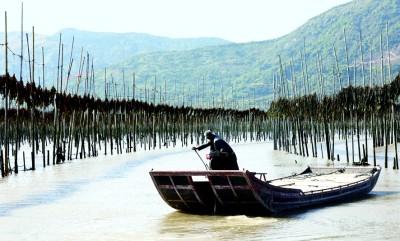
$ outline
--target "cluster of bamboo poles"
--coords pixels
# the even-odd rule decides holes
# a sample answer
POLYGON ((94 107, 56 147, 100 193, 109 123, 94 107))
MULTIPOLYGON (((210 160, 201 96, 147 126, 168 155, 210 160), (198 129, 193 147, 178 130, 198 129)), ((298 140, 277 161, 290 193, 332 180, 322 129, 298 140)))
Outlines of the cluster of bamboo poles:
POLYGON ((254 109, 242 111, 219 108, 206 109, 187 107, 183 102, 181 106, 171 106, 161 103, 161 88, 160 92, 160 103, 156 104, 156 92, 154 91, 153 104, 149 98, 139 102, 135 95, 135 76, 133 76, 132 99, 125 98, 125 87, 123 99, 116 92, 116 83, 107 81, 106 76, 104 89, 105 99, 95 98, 93 60, 88 53, 84 55, 82 49, 76 87, 73 91, 69 85, 73 60, 74 39, 72 40, 71 51, 67 75, 63 77, 64 61, 64 46, 60 33, 57 66, 57 78, 55 78, 51 89, 45 89, 45 75, 44 52, 42 47, 42 81, 35 81, 35 66, 38 62, 35 58, 35 33, 32 27, 31 50, 28 34, 25 34, 29 66, 29 81, 22 82, 22 73, 24 57, 23 40, 23 6, 21 8, 21 52, 19 56, 9 48, 7 32, 7 12, 5 12, 5 40, 3 44, 5 51, 5 74, 0 77, 0 94, 3 98, 3 107, 1 111, 0 127, 0 170, 2 177, 18 172, 21 167, 24 171, 35 170, 37 161, 41 162, 44 167, 73 159, 97 156, 101 154, 108 155, 134 152, 139 149, 147 150, 178 145, 186 146, 205 141, 202 133, 207 129, 216 130, 229 141, 259 141, 268 139, 266 128, 270 128, 264 112, 254 109), (9 52, 20 58, 20 67, 19 80, 14 76, 9 76, 8 65, 8 56, 9 52), (80 84, 84 80, 84 92, 80 91, 80 84))
POLYGON ((305 45, 300 54, 301 58, 301 79, 296 79, 293 57, 289 63, 289 72, 279 56, 279 73, 274 76, 274 99, 267 113, 273 122, 273 129, 274 149, 282 150, 305 156, 318 157, 318 151, 323 158, 325 151, 325 157, 331 160, 340 160, 340 155, 335 150, 335 140, 344 141, 346 151, 345 155, 346 161, 358 164, 367 164, 369 155, 368 142, 372 139, 372 152, 374 165, 376 165, 376 148, 384 145, 385 153, 385 168, 389 167, 388 160, 389 145, 394 143, 393 169, 399 169, 397 147, 400 115, 399 106, 396 102, 400 95, 400 79, 398 75, 393 81, 391 75, 391 55, 389 45, 389 27, 386 23, 386 39, 387 65, 384 67, 384 51, 382 30, 379 41, 379 66, 373 66, 372 43, 369 47, 369 83, 367 83, 363 41, 360 29, 358 43, 360 56, 354 60, 353 71, 353 76, 351 76, 346 30, 343 28, 344 51, 346 63, 347 85, 343 83, 342 75, 336 45, 332 46, 333 70, 333 76, 327 77, 323 70, 323 60, 318 53, 316 57, 316 87, 311 88, 309 73, 306 56, 305 45), (357 84, 357 71, 361 76, 362 84, 357 84), (349 142, 351 146, 351 158, 349 154, 349 142), (298 86, 302 79, 302 85, 298 86), (328 93, 329 89, 334 90, 328 93), (330 78, 331 82, 326 81, 330 78))
POLYGON ((267 128, 271 128, 264 112, 254 109, 243 111, 219 109, 196 109, 189 107, 174 107, 163 105, 154 105, 134 100, 102 100, 87 96, 70 95, 36 87, 34 83, 23 84, 13 76, 6 75, 0 77, 0 92, 9 103, 0 112, 5 118, 0 121, 0 125, 4 131, 0 133, 0 142, 2 149, 0 156, 1 174, 5 176, 13 172, 18 173, 18 168, 23 165, 24 170, 35 170, 37 161, 41 162, 43 166, 60 163, 66 160, 97 156, 100 154, 109 155, 133 152, 139 149, 148 150, 179 145, 184 146, 198 144, 205 141, 203 135, 203 131, 210 128, 216 130, 228 140, 233 142, 266 140, 269 136, 267 128), (25 164, 25 152, 29 153, 30 165, 25 164))
MULTIPOLYGON (((3 107, 0 113, 4 118, 0 119, 0 169, 2 177, 18 172, 21 167, 25 170, 35 170, 38 160, 44 167, 61 163, 66 160, 134 152, 138 150, 149 150, 174 146, 188 146, 204 142, 203 132, 207 129, 217 130, 227 141, 233 142, 274 140, 274 148, 306 156, 318 157, 318 153, 332 160, 341 158, 335 151, 335 141, 344 139, 346 148, 346 160, 350 163, 349 144, 351 142, 351 162, 356 163, 368 163, 368 140, 372 140, 374 165, 376 165, 375 147, 385 146, 385 167, 388 167, 388 146, 393 142, 395 149, 393 168, 398 169, 397 143, 400 118, 396 101, 400 94, 400 76, 396 77, 390 84, 383 84, 383 55, 381 34, 381 86, 372 86, 372 72, 370 72, 370 87, 365 84, 363 46, 360 31, 360 45, 362 74, 364 85, 360 87, 350 83, 349 65, 345 30, 344 35, 347 65, 348 87, 343 88, 335 45, 333 51, 336 63, 334 67, 334 82, 342 89, 337 93, 335 84, 331 96, 326 92, 322 59, 318 54, 317 69, 319 87, 317 93, 312 94, 308 73, 305 51, 301 53, 302 58, 303 92, 299 89, 294 73, 293 58, 290 65, 292 91, 289 86, 290 81, 285 81, 283 64, 279 56, 280 71, 274 78, 274 100, 267 112, 256 109, 240 110, 216 108, 214 104, 208 109, 185 107, 183 98, 181 107, 174 101, 172 106, 166 104, 166 93, 163 100, 161 86, 159 91, 160 101, 156 105, 156 77, 154 81, 154 90, 152 99, 146 87, 143 101, 139 101, 135 96, 135 76, 133 75, 132 98, 125 98, 125 90, 122 98, 117 94, 115 81, 107 82, 105 69, 104 99, 94 98, 94 81, 93 58, 90 66, 89 53, 85 56, 81 53, 76 91, 69 91, 68 82, 71 73, 73 44, 66 80, 63 84, 63 46, 60 35, 56 87, 46 90, 44 82, 45 71, 43 62, 43 84, 36 86, 34 70, 35 52, 32 48, 32 61, 29 52, 29 41, 27 36, 29 68, 29 82, 22 82, 23 36, 21 27, 21 67, 19 82, 15 76, 9 76, 8 67, 7 14, 5 14, 5 68, 5 75, 0 76, 0 93, 3 97, 3 107), (86 72, 83 95, 79 95, 80 82, 86 72), (30 162, 26 164, 26 153, 30 162), (356 140, 358 152, 354 144, 356 140)), ((372 71, 372 53, 370 59, 370 71, 372 71)), ((33 30, 32 46, 34 48, 34 28, 33 30)), ((390 78, 390 57, 388 53, 390 78)), ((220 102, 224 105, 223 95, 220 102)), ((42 48, 42 60, 44 55, 42 48)))
POLYGON ((399 138, 400 122, 399 105, 395 102, 400 96, 400 74, 390 84, 386 84, 381 87, 348 87, 343 89, 337 94, 320 98, 315 94, 290 99, 286 98, 280 98, 272 103, 268 113, 273 120, 273 126, 274 148, 301 155, 318 157, 318 142, 321 146, 320 153, 324 157, 324 151, 321 144, 325 141, 325 156, 331 160, 340 160, 339 154, 335 155, 335 138, 345 141, 346 153, 346 161, 350 162, 349 151, 349 142, 351 142, 351 163, 368 164, 368 140, 372 139, 373 162, 376 166, 376 148, 383 145, 385 149, 385 168, 388 168, 388 146, 393 143, 394 149, 393 169, 399 169, 397 145, 399 138), (357 151, 354 145, 355 140, 357 144, 357 151), (358 152, 358 158, 354 156, 358 152), (311 150, 308 149, 311 144, 311 150))

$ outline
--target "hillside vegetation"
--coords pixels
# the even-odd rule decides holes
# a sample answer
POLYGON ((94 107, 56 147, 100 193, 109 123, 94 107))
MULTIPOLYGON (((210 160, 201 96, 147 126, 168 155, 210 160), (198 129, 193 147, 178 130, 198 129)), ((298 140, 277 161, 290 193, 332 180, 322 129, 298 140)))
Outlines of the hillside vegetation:
MULTIPOLYGON (((356 74, 357 84, 361 83, 360 47, 359 36, 362 30, 365 70, 368 81, 369 53, 372 49, 374 68, 374 81, 378 83, 380 60, 380 35, 383 31, 383 50, 386 59, 386 23, 389 22, 389 45, 393 65, 392 72, 396 72, 399 68, 396 64, 398 60, 397 56, 400 49, 400 0, 355 0, 355 1, 339 6, 311 19, 301 27, 289 34, 277 39, 265 41, 209 47, 185 51, 161 52, 139 55, 113 66, 112 71, 118 80, 121 69, 134 71, 143 88, 146 80, 153 85, 155 74, 160 81, 167 80, 167 89, 174 94, 175 81, 183 94, 183 88, 195 98, 194 93, 199 93, 203 95, 202 83, 205 78, 205 99, 210 100, 212 95, 227 99, 233 98, 239 101, 254 98, 258 100, 257 104, 261 107, 272 98, 273 88, 273 74, 279 72, 279 66, 278 55, 281 55, 284 67, 290 67, 289 62, 293 57, 295 74, 297 80, 298 88, 302 90, 301 51, 305 50, 311 90, 317 91, 318 77, 316 73, 316 63, 317 55, 321 55, 324 82, 327 94, 333 86, 332 72, 334 64, 333 44, 336 46, 342 82, 347 84, 346 59, 345 54, 343 29, 346 28, 350 67, 350 78, 353 83, 354 60, 356 59, 356 74), (195 91, 199 81, 200 91, 195 91)), ((283 77, 291 78, 289 69, 283 77)), ((257 28, 262 26, 253 26, 257 28)))
MULTIPOLYGON (((380 65, 381 61, 380 42, 381 32, 384 61, 384 77, 388 82, 386 27, 388 22, 389 46, 392 64, 392 78, 399 69, 400 35, 400 0, 355 0, 349 3, 334 8, 311 19, 293 32, 277 39, 239 44, 213 38, 187 39, 171 39, 142 34, 95 33, 68 29, 63 31, 64 51, 64 72, 67 71, 71 41, 74 34, 75 40, 73 78, 77 75, 82 47, 94 57, 96 92, 98 96, 104 96, 104 67, 107 66, 107 81, 110 88, 109 95, 122 96, 125 88, 125 96, 132 95, 132 77, 135 72, 136 88, 136 97, 150 101, 160 101, 176 104, 195 104, 199 106, 225 105, 231 107, 247 105, 265 108, 273 97, 273 75, 282 80, 291 96, 295 77, 297 93, 317 92, 324 88, 324 95, 338 90, 339 78, 345 86, 349 80, 357 85, 362 83, 361 71, 360 30, 362 33, 366 82, 369 83, 369 62, 373 62, 372 82, 376 84, 381 83, 380 65), (347 74, 343 28, 346 29, 350 66, 347 74), (336 74, 335 59, 332 46, 336 46, 340 76, 336 74), (308 83, 302 72, 302 65, 308 69, 308 83), (281 72, 278 55, 283 60, 281 72), (301 61, 302 51, 306 61, 301 61), (305 89, 304 82, 310 87, 305 89), (321 62, 316 62, 319 55, 321 62), (322 75, 317 74, 320 68, 322 75), (369 58, 372 50, 372 59, 369 58), (122 76, 124 70, 124 83, 122 76)), ((56 78, 59 34, 51 36, 38 36, 38 43, 43 42, 45 46, 46 85, 52 84, 56 78)), ((11 69, 18 73, 19 66, 17 57, 11 56, 11 69)), ((11 43, 18 49, 19 34, 13 34, 11 43)), ((38 48, 36 54, 36 61, 42 57, 38 48)), ((28 72, 28 63, 24 63, 24 73, 28 72)), ((71 84, 76 85, 76 80, 72 79, 71 84)), ((261 24, 253 28, 263 28, 261 24)), ((38 70, 36 80, 41 74, 38 70)), ((37 61, 37 67, 41 67, 37 61)))
MULTIPOLYGON (((77 73, 79 68, 80 57, 82 51, 84 56, 89 52, 90 58, 94 58, 94 67, 97 69, 102 69, 107 66, 117 64, 136 55, 154 52, 169 51, 180 51, 187 50, 209 46, 215 46, 230 43, 226 40, 215 38, 169 38, 140 33, 107 33, 83 31, 74 29, 64 29, 59 32, 49 36, 35 33, 35 54, 36 68, 41 68, 42 60, 42 55, 41 48, 43 47, 45 56, 44 60, 46 69, 46 78, 50 85, 57 76, 58 53, 60 32, 64 48, 64 71, 67 72, 70 56, 73 37, 74 37, 73 66, 72 72, 77 73)), ((10 32, 8 39, 10 48, 16 55, 20 55, 20 33, 10 32)), ((19 73, 20 65, 19 58, 10 52, 9 57, 10 73, 19 73)), ((26 77, 29 70, 27 52, 26 37, 24 32, 23 42, 24 44, 24 72, 26 77)), ((31 28, 24 27, 26 32, 27 30, 30 43, 30 53, 32 58, 32 42, 31 28)), ((0 66, 2 70, 4 65, 3 51, 0 60, 0 66)), ((4 33, 0 33, 0 43, 3 43, 4 37, 4 33)), ((35 30, 40 33, 40 26, 35 30)), ((14 21, 14 19, 9 19, 9 21, 14 21)), ((39 73, 35 80, 39 78, 39 73)))

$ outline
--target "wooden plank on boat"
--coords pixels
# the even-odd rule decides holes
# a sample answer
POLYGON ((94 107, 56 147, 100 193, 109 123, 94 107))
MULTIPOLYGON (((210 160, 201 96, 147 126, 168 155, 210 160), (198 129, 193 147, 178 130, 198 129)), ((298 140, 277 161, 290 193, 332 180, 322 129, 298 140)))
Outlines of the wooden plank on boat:
POLYGON ((175 183, 174 182, 173 177, 169 176, 170 180, 172 184, 173 188, 181 201, 186 207, 189 207, 185 200, 183 199, 180 193, 176 187, 175 183))

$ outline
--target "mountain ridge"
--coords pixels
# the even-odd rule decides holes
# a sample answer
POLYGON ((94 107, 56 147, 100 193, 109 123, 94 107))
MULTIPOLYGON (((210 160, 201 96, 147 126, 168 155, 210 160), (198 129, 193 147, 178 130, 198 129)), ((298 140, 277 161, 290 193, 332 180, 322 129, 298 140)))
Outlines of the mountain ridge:
MULTIPOLYGON (((216 46, 209 42, 205 44, 194 44, 197 48, 190 48, 190 44, 174 49, 158 44, 146 53, 130 51, 133 47, 126 42, 118 43, 118 49, 109 48, 104 33, 97 36, 102 42, 90 38, 86 44, 83 30, 80 35, 75 36, 75 40, 86 49, 91 49, 92 45, 105 44, 94 51, 95 66, 99 67, 96 76, 96 89, 99 96, 103 94, 104 80, 104 71, 103 67, 107 66, 108 80, 119 84, 118 90, 122 93, 122 72, 129 76, 135 72, 137 92, 142 99, 151 91, 158 90, 163 82, 167 89, 168 98, 172 103, 179 104, 175 99, 183 99, 183 95, 192 102, 199 99, 219 99, 220 104, 229 100, 236 104, 244 99, 262 108, 268 105, 273 96, 273 76, 277 79, 283 78, 291 91, 294 87, 293 75, 296 79, 296 87, 304 93, 304 80, 301 66, 307 64, 309 77, 307 81, 311 91, 317 92, 322 82, 328 94, 333 94, 332 87, 338 85, 339 78, 344 82, 345 77, 359 85, 361 80, 359 31, 362 29, 364 57, 364 66, 369 61, 374 63, 374 84, 379 78, 379 65, 381 56, 379 35, 383 31, 383 50, 387 51, 385 25, 389 20, 389 48, 392 59, 392 74, 399 70, 400 32, 400 0, 354 0, 354 1, 337 6, 312 18, 300 27, 288 34, 274 39, 244 43, 235 43, 222 40, 216 46), (351 75, 347 77, 343 29, 346 29, 351 75), (339 77, 335 75, 335 60, 333 52, 333 46, 337 49, 339 77), (318 69, 318 57, 321 61, 321 76, 318 69), (373 54, 371 60, 368 53, 371 49, 373 54), (279 62, 279 55, 282 60, 282 71, 279 62), (106 50, 109 55, 103 55, 102 50, 106 50), (301 60, 303 53, 306 61, 301 60), (357 81, 353 80, 354 76, 358 76, 357 81)), ((72 37, 67 29, 63 36, 66 41, 66 56, 72 37)), ((56 33, 52 38, 53 49, 58 49, 58 37, 56 33)), ((53 51, 53 56, 49 57, 54 65, 58 51, 53 51)), ((80 51, 76 50, 74 58, 78 63, 80 51)), ((385 77, 388 69, 385 67, 385 77)))
MULTIPOLYGON (((260 103, 259 106, 265 106, 272 100, 273 92, 273 75, 279 74, 280 70, 278 55, 282 57, 284 79, 291 79, 291 68, 295 72, 298 88, 302 89, 301 53, 304 52, 309 69, 311 90, 317 91, 320 77, 318 73, 316 59, 320 56, 322 67, 322 78, 326 88, 331 88, 339 85, 332 74, 335 61, 332 46, 336 47, 339 63, 339 71, 343 82, 347 76, 343 29, 346 29, 349 58, 351 70, 350 81, 360 84, 361 79, 359 31, 362 30, 363 42, 364 62, 369 61, 369 50, 373 52, 372 61, 378 63, 380 58, 379 35, 382 30, 383 38, 384 60, 386 65, 386 39, 385 24, 389 20, 389 46, 392 57, 392 74, 399 70, 398 59, 400 48, 400 0, 384 0, 380 1, 364 0, 356 0, 351 2, 334 7, 326 12, 312 18, 293 32, 276 39, 246 43, 231 44, 215 47, 210 46, 198 49, 176 52, 154 53, 139 55, 111 67, 110 71, 119 80, 119 69, 129 69, 136 73, 143 88, 143 83, 155 76, 160 79, 165 79, 173 85, 171 81, 177 81, 181 93, 184 92, 182 86, 189 86, 206 79, 206 88, 209 92, 206 98, 210 99, 214 91, 209 90, 219 89, 219 94, 232 99, 256 97, 260 103), (354 82, 353 77, 354 68, 358 78, 354 82), (354 61, 356 61, 356 68, 352 67, 354 61), (216 81, 219 88, 214 88, 216 81), (233 85, 234 91, 229 90, 233 85), (305 39, 305 52, 303 45, 305 39)), ((375 73, 379 68, 378 64, 374 69, 374 79, 380 75, 375 73)), ((193 85, 191 90, 187 88, 186 92, 195 92, 193 85)), ((329 91, 330 95, 334 91, 329 91)))

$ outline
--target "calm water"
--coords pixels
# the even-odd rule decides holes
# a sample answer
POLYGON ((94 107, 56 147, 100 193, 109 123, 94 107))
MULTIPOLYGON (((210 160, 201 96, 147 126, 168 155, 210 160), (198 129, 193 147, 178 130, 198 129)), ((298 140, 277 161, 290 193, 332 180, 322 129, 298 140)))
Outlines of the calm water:
MULTIPOLYGON (((152 183, 148 173, 150 169, 163 170, 205 169, 194 152, 187 150, 169 150, 114 157, 115 158, 91 159, 73 162, 60 166, 50 167, 33 172, 22 173, 17 177, 0 179, 0 240, 120 240, 277 240, 397 240, 400 233, 400 172, 391 170, 383 170, 377 185, 368 197, 356 202, 323 207, 277 217, 217 216, 204 216, 184 214, 173 210, 162 201, 152 183)), ((328 165, 328 161, 319 161, 315 159, 305 159, 279 152, 273 152, 271 143, 241 144, 234 146, 241 167, 255 171, 268 172, 270 178, 299 172, 309 164, 328 165)))

